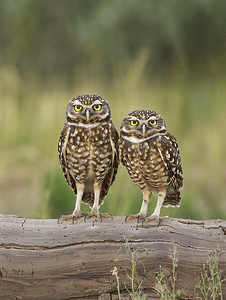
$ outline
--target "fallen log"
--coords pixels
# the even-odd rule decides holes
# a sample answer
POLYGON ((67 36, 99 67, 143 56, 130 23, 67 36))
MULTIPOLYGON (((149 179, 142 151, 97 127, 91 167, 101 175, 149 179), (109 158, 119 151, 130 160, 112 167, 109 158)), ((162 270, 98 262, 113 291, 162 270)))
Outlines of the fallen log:
MULTIPOLYGON (((32 219, 11 215, 0 215, 0 299, 118 299, 116 273, 119 277, 118 285, 122 294, 128 295, 124 283, 131 289, 131 281, 128 277, 131 273, 132 265, 131 261, 133 252, 135 284, 141 283, 143 293, 147 295, 147 299, 159 299, 159 289, 172 290, 173 270, 172 256, 175 252, 176 282, 176 289, 184 292, 178 299, 196 299, 201 296, 200 290, 194 287, 198 284, 198 279, 211 253, 215 250, 219 253, 219 268, 222 279, 226 278, 226 221, 220 220, 214 220, 196 221, 181 219, 163 218, 159 227, 154 223, 137 224, 135 220, 125 223, 124 217, 114 217, 114 219, 103 219, 102 224, 100 220, 88 219, 85 224, 82 219, 75 221, 74 226, 68 222, 63 222, 59 224, 53 219, 32 219), (160 285, 155 273, 161 271, 165 276, 160 285)), ((222 288, 223 294, 226 299, 226 282, 222 282, 222 288)))

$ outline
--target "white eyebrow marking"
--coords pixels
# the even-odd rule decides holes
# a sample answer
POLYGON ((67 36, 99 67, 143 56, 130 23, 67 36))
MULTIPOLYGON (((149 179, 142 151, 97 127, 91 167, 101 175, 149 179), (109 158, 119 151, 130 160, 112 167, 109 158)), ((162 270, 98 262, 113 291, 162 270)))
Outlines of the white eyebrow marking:
POLYGON ((138 119, 134 116, 130 116, 129 120, 128 118, 129 121, 133 120, 137 120, 138 119))
POLYGON ((147 120, 159 120, 156 116, 152 116, 147 120))
POLYGON ((73 105, 79 105, 83 106, 81 103, 81 101, 77 99, 78 100, 73 101, 73 105))
POLYGON ((89 108, 94 105, 103 105, 103 103, 99 100, 98 99, 94 101, 92 105, 85 104, 81 103, 82 102, 78 99, 75 100, 74 99, 72 103, 71 103, 73 106, 78 105, 82 106, 84 109, 89 108))
POLYGON ((93 105, 99 105, 97 104, 103 105, 103 103, 99 100, 98 99, 94 101, 93 105))

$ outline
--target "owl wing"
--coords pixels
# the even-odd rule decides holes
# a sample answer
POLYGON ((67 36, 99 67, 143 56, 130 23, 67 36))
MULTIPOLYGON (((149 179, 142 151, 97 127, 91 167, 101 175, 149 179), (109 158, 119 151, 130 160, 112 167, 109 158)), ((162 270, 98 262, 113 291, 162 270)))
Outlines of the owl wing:
POLYGON ((123 149, 124 149, 124 146, 126 142, 127 141, 120 136, 118 141, 119 147, 119 159, 120 163, 126 167, 126 161, 123 149))
POLYGON ((110 141, 112 148, 112 161, 110 169, 105 178, 103 182, 102 188, 103 192, 103 196, 104 198, 107 194, 109 189, 113 183, 115 179, 117 173, 119 162, 119 153, 118 142, 119 136, 117 131, 113 123, 111 123, 109 127, 110 133, 110 141))
POLYGON ((71 187, 75 194, 77 194, 77 191, 75 181, 71 174, 70 175, 69 169, 67 163, 67 152, 66 148, 69 136, 70 130, 69 132, 69 127, 65 124, 60 135, 59 141, 58 144, 58 152, 60 164, 61 167, 65 178, 69 186, 71 187))
POLYGON ((163 155, 165 162, 164 162, 167 167, 168 175, 172 184, 175 189, 179 191, 183 188, 183 176, 182 167, 179 149, 177 141, 174 136, 170 133, 169 132, 164 136, 163 136, 161 145, 162 147, 163 155))

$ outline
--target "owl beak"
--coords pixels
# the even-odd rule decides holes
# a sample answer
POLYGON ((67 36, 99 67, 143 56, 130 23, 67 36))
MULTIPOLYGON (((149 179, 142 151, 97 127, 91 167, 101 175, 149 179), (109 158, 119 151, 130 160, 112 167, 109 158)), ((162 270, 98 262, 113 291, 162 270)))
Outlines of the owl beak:
POLYGON ((85 110, 86 114, 86 118, 88 122, 90 118, 90 110, 88 109, 85 110))
POLYGON ((146 131, 146 125, 144 124, 142 124, 142 131, 143 137, 145 135, 146 131))

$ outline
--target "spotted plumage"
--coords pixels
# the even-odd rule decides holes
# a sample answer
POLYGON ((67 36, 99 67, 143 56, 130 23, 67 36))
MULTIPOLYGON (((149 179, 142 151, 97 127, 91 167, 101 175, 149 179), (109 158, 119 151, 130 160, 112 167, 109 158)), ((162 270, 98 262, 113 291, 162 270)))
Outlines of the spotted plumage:
POLYGON ((183 177, 182 168, 179 150, 177 142, 174 136, 168 132, 163 117, 159 114, 150 110, 136 110, 125 116, 121 124, 119 144, 121 161, 126 168, 133 182, 142 189, 143 195, 143 202, 139 214, 135 215, 130 215, 125 219, 132 219, 134 218, 143 219, 147 222, 155 218, 159 223, 159 217, 162 205, 167 206, 180 206, 181 198, 180 191, 183 187, 183 177), (153 191, 158 192, 158 201, 154 212, 149 218, 148 209, 148 203, 153 191))
POLYGON ((112 121, 110 109, 107 100, 98 95, 86 94, 88 95, 80 95, 70 100, 67 107, 66 114, 65 123, 59 138, 58 149, 60 164, 67 182, 77 196, 75 208, 72 215, 59 217, 66 220, 70 218, 75 219, 83 216, 81 209, 81 202, 88 204, 91 208, 91 212, 85 216, 86 218, 92 216, 103 217, 108 217, 110 214, 100 214, 99 209, 100 205, 103 204, 104 198, 107 194, 109 189, 113 183, 117 172, 119 160, 118 149, 118 133, 112 121))

